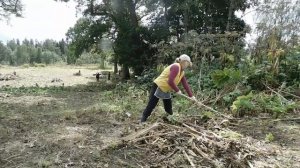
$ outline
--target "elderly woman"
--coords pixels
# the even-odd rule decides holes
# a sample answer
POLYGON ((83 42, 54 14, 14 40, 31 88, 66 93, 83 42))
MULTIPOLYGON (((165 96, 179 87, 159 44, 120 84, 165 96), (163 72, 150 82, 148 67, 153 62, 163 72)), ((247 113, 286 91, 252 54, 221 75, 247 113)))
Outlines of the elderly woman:
POLYGON ((175 91, 177 95, 178 94, 181 95, 182 93, 178 87, 177 85, 181 82, 188 95, 194 100, 196 100, 192 93, 191 89, 190 88, 184 75, 184 70, 189 67, 193 65, 189 56, 185 54, 179 56, 174 63, 165 68, 163 72, 155 79, 150 93, 149 100, 148 104, 142 115, 141 122, 145 122, 150 115, 160 99, 163 99, 164 107, 165 110, 167 114, 172 115, 173 113, 172 108, 171 91, 175 91))

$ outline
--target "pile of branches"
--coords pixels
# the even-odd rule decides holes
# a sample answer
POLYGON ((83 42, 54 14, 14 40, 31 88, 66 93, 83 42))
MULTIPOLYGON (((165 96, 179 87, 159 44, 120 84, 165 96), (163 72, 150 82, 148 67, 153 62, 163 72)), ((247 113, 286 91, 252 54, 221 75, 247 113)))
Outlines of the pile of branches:
POLYGON ((202 167, 200 166, 209 167, 253 167, 253 160, 268 154, 262 149, 264 144, 258 143, 262 146, 260 146, 253 140, 251 141, 246 138, 234 139, 222 136, 221 132, 228 131, 228 129, 217 127, 208 128, 197 124, 192 124, 192 122, 182 122, 176 125, 162 122, 157 122, 127 136, 123 138, 119 145, 124 144, 146 151, 147 157, 142 160, 139 164, 152 167, 202 167))

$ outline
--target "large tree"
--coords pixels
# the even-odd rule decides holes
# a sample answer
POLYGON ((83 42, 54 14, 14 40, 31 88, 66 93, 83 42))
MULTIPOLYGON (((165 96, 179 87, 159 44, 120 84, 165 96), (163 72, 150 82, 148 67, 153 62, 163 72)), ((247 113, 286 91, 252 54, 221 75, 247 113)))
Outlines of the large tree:
POLYGON ((115 61, 118 61, 122 66, 123 78, 129 78, 129 68, 132 68, 135 73, 139 74, 143 71, 144 63, 144 59, 147 54, 147 45, 143 41, 141 37, 139 18, 140 18, 136 12, 139 5, 140 0, 133 1, 133 0, 110 0, 97 1, 93 0, 89 1, 85 1, 77 0, 79 7, 83 8, 83 12, 84 16, 88 20, 81 23, 76 23, 84 26, 75 26, 74 29, 69 31, 68 34, 69 37, 79 37, 77 38, 70 38, 73 44, 77 43, 81 45, 74 46, 73 50, 78 52, 74 54, 77 55, 85 49, 91 47, 92 43, 97 43, 97 39, 102 38, 105 32, 106 38, 113 39, 113 47, 115 54, 115 61), (93 26, 94 31, 96 26, 100 26, 102 25, 106 25, 110 28, 106 29, 98 30, 96 34, 92 35, 90 31, 93 26), (73 36, 71 32, 77 32, 73 36), (85 23, 88 21, 93 21, 90 23, 85 23), (85 35, 76 36, 83 33, 85 35))

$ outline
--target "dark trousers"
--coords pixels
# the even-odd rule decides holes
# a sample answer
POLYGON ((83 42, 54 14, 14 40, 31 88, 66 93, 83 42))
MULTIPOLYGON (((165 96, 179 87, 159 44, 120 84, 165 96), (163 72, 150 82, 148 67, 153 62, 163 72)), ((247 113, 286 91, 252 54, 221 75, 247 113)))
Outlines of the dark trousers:
MULTIPOLYGON (((156 106, 159 100, 159 98, 157 98, 154 94, 158 86, 154 83, 151 90, 149 97, 149 101, 147 106, 143 113, 142 117, 141 122, 145 122, 147 119, 151 114, 153 110, 156 106)), ((165 111, 169 114, 171 115, 173 114, 172 107, 172 103, 171 99, 163 99, 164 107, 165 111)))

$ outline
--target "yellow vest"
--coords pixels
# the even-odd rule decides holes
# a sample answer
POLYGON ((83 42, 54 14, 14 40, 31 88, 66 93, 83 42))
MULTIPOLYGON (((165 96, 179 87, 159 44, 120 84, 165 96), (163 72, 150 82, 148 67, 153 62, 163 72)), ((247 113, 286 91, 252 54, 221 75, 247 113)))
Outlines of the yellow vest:
POLYGON ((174 82, 177 86, 178 85, 184 75, 184 71, 181 72, 181 67, 179 63, 175 63, 168 66, 168 67, 163 70, 163 71, 154 81, 163 92, 169 92, 173 90, 169 84, 168 83, 169 76, 170 74, 170 70, 171 66, 175 65, 179 66, 179 72, 176 76, 174 82))

